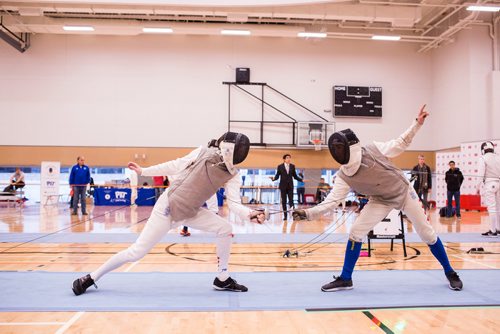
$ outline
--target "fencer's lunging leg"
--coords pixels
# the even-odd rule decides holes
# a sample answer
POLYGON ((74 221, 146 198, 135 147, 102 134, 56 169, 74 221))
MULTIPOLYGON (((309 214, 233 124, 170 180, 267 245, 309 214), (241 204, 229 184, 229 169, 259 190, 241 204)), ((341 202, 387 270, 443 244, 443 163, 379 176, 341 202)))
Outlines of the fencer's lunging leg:
POLYGON ((441 241, 438 237, 431 225, 427 220, 427 217, 424 211, 419 204, 418 197, 414 190, 410 188, 403 209, 408 218, 415 228, 416 231, 424 242, 428 245, 432 253, 442 266, 446 276, 449 281, 449 287, 454 290, 460 290, 463 288, 463 284, 458 275, 451 266, 445 249, 441 241))
POLYGON ((232 226, 227 221, 227 220, 216 214, 206 209, 200 209, 196 216, 183 222, 183 224, 193 228, 208 232, 216 233, 216 245, 217 249, 216 252, 218 260, 218 278, 222 281, 226 280, 229 276, 228 267, 233 234, 232 233, 232 226))
POLYGON ((155 207, 143 230, 137 240, 128 248, 116 254, 109 259, 95 271, 90 274, 91 278, 95 281, 97 281, 105 274, 129 262, 134 262, 142 258, 150 251, 153 246, 157 244, 162 237, 170 230, 170 218, 163 213, 160 209, 155 207))

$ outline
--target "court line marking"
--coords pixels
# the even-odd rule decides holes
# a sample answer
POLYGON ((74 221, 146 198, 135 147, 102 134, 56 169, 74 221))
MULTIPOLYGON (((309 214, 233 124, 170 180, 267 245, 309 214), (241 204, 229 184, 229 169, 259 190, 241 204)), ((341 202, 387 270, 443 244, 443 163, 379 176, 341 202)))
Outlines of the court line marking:
POLYGON ((369 311, 362 311, 362 313, 368 317, 374 324, 387 334, 394 334, 394 332, 377 318, 369 311))
POLYGON ((77 321, 85 312, 83 311, 79 312, 78 312, 57 331, 56 332, 55 334, 61 334, 63 333, 77 321))
POLYGON ((458 258, 464 261, 473 263, 477 264, 493 269, 498 269, 497 267, 493 266, 480 262, 470 259, 466 258, 453 254, 450 256, 457 258, 458 258))

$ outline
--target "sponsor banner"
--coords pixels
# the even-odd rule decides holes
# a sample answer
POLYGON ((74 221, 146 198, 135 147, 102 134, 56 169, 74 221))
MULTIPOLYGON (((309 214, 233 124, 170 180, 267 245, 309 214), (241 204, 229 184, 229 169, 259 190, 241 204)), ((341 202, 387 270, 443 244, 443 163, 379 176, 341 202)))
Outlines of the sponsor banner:
POLYGON ((94 205, 104 205, 111 206, 116 205, 118 206, 123 205, 123 206, 131 204, 131 190, 127 188, 96 188, 94 192, 94 205))
POLYGON ((42 205, 53 204, 57 203, 59 200, 59 188, 60 166, 60 162, 48 161, 43 161, 41 164, 41 170, 40 177, 41 175, 40 189, 41 193, 40 197, 42 205))

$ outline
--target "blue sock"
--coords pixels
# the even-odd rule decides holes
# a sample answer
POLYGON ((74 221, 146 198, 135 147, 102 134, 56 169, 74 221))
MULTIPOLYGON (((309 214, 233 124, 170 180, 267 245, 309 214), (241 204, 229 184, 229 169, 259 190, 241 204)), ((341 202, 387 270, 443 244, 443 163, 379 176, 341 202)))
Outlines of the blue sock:
POLYGON ((355 242, 351 240, 348 240, 346 248, 344 263, 341 275, 339 276, 344 280, 351 280, 353 271, 356 263, 359 257, 362 244, 361 242, 355 242))
POLYGON ((450 264, 445 250, 443 245, 441 241, 438 236, 436 243, 432 245, 428 245, 432 253, 442 266, 446 274, 447 273, 453 271, 453 269, 450 264))

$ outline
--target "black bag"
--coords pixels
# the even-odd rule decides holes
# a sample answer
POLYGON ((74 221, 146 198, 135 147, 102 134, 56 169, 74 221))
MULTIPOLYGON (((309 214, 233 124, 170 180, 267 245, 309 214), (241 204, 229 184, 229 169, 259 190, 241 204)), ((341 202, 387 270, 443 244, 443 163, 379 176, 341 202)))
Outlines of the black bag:
POLYGON ((447 208, 445 207, 441 207, 443 208, 440 208, 439 212, 439 216, 441 217, 445 217, 446 215, 447 208))
MULTIPOLYGON (((440 208, 439 212, 439 216, 442 217, 446 217, 447 215, 447 207, 444 207, 440 208)), ((450 217, 452 217, 456 215, 456 211, 455 208, 452 208, 452 213, 451 211, 450 217)))

